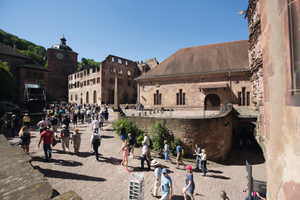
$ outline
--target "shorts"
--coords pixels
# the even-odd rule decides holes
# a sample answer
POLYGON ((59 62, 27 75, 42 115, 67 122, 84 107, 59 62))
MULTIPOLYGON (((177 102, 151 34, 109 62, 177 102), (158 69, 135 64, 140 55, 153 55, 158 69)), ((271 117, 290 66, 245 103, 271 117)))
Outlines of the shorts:
MULTIPOLYGON (((194 188, 190 186, 188 189, 188 190, 190 194, 194 194, 194 188)), ((185 189, 187 186, 188 185, 185 185, 185 189)))
POLYGON ((126 134, 122 134, 124 135, 121 135, 121 140, 125 140, 126 138, 126 134))
POLYGON ((180 154, 179 158, 176 160, 181 161, 182 159, 182 155, 180 154))
POLYGON ((103 127, 103 122, 99 122, 99 126, 102 127, 103 127))
POLYGON ((24 145, 28 146, 30 144, 30 140, 27 140, 23 141, 22 139, 22 145, 24 145))

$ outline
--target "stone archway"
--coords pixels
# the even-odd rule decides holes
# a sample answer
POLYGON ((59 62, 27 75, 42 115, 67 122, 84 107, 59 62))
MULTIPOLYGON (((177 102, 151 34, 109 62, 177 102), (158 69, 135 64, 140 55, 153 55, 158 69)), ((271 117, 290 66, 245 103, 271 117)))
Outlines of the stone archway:
POLYGON ((205 98, 205 110, 220 110, 220 97, 218 95, 214 94, 208 94, 205 98))

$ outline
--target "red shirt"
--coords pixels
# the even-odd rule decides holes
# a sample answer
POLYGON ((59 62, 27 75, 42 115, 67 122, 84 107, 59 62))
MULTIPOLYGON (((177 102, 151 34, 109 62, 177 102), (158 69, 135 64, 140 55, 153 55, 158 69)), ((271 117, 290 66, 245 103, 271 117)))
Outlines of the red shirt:
POLYGON ((52 138, 51 140, 53 133, 53 132, 49 130, 45 131, 43 131, 40 136, 41 139, 42 137, 43 143, 44 144, 51 144, 52 142, 52 138))

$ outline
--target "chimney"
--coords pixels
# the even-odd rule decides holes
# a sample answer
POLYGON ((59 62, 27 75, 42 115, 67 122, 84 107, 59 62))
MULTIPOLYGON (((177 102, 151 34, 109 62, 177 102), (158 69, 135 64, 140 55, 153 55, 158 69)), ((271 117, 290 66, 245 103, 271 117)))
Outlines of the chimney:
POLYGON ((13 49, 16 50, 17 49, 16 45, 17 46, 15 42, 13 44, 13 49))

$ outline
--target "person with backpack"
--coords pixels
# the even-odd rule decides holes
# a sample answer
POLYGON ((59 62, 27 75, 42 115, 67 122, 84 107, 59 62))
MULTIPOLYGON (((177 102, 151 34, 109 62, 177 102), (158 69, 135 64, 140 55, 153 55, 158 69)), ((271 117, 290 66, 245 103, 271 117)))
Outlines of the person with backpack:
POLYGON ((23 126, 20 131, 19 134, 19 138, 20 138, 22 142, 21 145, 22 143, 22 148, 25 153, 29 154, 29 147, 31 139, 31 135, 27 127, 25 126, 23 126))
POLYGON ((95 129, 93 132, 93 134, 91 138, 91 149, 92 147, 95 153, 96 158, 95 161, 98 161, 99 159, 98 147, 102 144, 101 143, 102 138, 101 137, 95 129))
POLYGON ((71 121, 70 120, 68 116, 69 115, 65 115, 64 119, 62 120, 62 124, 67 126, 65 127, 68 128, 69 128, 69 125, 71 121))
POLYGON ((68 154, 69 152, 69 147, 70 133, 66 125, 63 125, 63 128, 60 133, 60 136, 62 140, 62 144, 63 152, 66 152, 66 149, 68 154))
POLYGON ((126 171, 129 172, 130 172, 128 169, 128 160, 129 150, 129 146, 128 146, 129 144, 127 140, 125 140, 123 145, 119 151, 117 155, 118 156, 122 150, 123 152, 123 159, 121 163, 121 165, 126 167, 126 171), (125 166, 124 164, 125 161, 125 166))
POLYGON ((47 125, 45 121, 45 120, 44 116, 41 121, 39 121, 37 125, 39 128, 40 134, 43 132, 45 127, 47 127, 47 125))
POLYGON ((185 165, 182 160, 182 149, 180 145, 176 143, 174 143, 174 144, 176 148, 177 156, 176 160, 177 164, 177 167, 174 168, 179 169, 181 169, 179 167, 179 163, 181 163, 185 168, 185 165))
POLYGON ((53 119, 51 121, 51 125, 52 131, 54 134, 56 139, 57 138, 58 138, 57 134, 58 122, 59 122, 57 116, 58 115, 54 115, 53 119))

